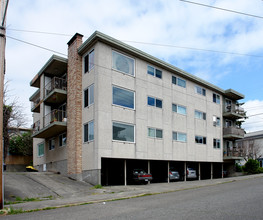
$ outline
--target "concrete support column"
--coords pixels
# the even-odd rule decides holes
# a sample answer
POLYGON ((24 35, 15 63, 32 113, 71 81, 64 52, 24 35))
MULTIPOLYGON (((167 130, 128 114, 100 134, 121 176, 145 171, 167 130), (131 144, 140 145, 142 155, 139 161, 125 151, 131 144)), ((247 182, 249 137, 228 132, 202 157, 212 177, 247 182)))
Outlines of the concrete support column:
MULTIPOLYGON (((148 159, 148 173, 150 173, 150 161, 148 159)), ((148 184, 150 184, 150 181, 148 181, 148 184)))
POLYGON ((184 162, 184 181, 186 181, 187 171, 186 162, 184 162))
POLYGON ((170 183, 169 173, 170 169, 170 162, 168 160, 168 173, 167 171, 168 179, 168 183, 170 183))
POLYGON ((201 165, 199 161, 198 166, 198 180, 201 180, 201 165))
POLYGON ((126 158, 124 161, 124 184, 126 187, 127 183, 127 169, 126 158))
POLYGON ((213 179, 213 163, 211 161, 211 179, 213 179))
POLYGON ((222 170, 221 173, 223 179, 224 177, 223 172, 224 168, 223 167, 223 162, 222 165, 222 170))

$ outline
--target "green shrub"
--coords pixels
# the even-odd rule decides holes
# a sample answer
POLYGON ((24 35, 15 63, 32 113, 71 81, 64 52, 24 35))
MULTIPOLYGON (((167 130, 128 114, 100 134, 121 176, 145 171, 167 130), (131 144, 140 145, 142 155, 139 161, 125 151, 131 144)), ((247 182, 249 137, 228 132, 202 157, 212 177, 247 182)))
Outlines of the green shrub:
POLYGON ((259 172, 259 162, 257 160, 249 159, 243 167, 243 171, 248 173, 249 174, 255 174, 259 172))
POLYGON ((236 173, 237 172, 242 172, 242 166, 240 166, 240 165, 236 163, 235 166, 236 173))
POLYGON ((258 170, 259 173, 263 173, 263 167, 259 167, 258 170))

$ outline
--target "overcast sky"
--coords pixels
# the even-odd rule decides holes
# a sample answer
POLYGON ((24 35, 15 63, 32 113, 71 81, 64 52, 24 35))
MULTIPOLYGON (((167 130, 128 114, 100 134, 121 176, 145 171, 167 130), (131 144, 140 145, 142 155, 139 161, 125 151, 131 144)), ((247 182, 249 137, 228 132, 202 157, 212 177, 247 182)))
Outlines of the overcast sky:
MULTIPOLYGON (((192 74, 218 86, 223 89, 231 88, 245 95, 245 99, 240 102, 247 102, 244 106, 248 116, 258 114, 249 118, 243 125, 247 132, 263 130, 263 40, 263 19, 215 9, 177 0, 115 0, 109 1, 102 0, 9 0, 7 19, 6 71, 5 80, 9 80, 9 88, 13 96, 18 97, 20 102, 24 107, 29 127, 32 123, 31 105, 28 98, 37 90, 30 87, 29 83, 54 52, 49 51, 12 39, 13 38, 56 51, 63 54, 67 54, 67 43, 76 32, 83 34, 87 39, 93 32, 97 30, 129 44, 192 74), (221 51, 228 53, 208 52, 203 50, 221 51), (234 55, 230 53, 239 54, 245 55, 234 55)), ((258 0, 192 0, 200 3, 263 17, 263 0, 258 0)))

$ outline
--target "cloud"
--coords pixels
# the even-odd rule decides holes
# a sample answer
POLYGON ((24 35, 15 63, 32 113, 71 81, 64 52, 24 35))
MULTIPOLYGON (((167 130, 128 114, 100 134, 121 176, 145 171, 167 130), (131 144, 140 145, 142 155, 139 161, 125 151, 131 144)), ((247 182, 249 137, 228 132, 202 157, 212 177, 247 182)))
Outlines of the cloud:
POLYGON ((263 100, 248 100, 243 106, 245 110, 248 117, 243 124, 244 129, 245 127, 246 132, 252 132, 256 131, 263 130, 263 100), (252 117, 249 117, 250 116, 252 117))

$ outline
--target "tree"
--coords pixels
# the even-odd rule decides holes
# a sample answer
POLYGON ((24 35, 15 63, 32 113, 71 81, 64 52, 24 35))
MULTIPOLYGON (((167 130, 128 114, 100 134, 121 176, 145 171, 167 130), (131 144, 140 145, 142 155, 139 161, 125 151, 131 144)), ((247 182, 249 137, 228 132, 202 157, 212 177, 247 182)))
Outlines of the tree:
POLYGON ((244 171, 250 174, 254 174, 259 173, 259 162, 256 160, 252 159, 248 159, 248 160, 244 166, 243 169, 244 171))
POLYGON ((241 146, 243 153, 244 158, 247 162, 249 159, 253 159, 255 160, 261 158, 263 155, 263 148, 260 144, 260 143, 255 140, 246 140, 241 142, 242 146, 242 148, 241 146))
POLYGON ((21 135, 16 135, 10 138, 9 151, 10 154, 14 155, 31 156, 32 156, 33 150, 33 141, 31 136, 31 132, 28 132, 21 135))
POLYGON ((26 118, 23 112, 23 107, 19 104, 18 99, 17 97, 12 97, 10 94, 10 90, 8 90, 8 85, 9 81, 7 81, 4 86, 4 90, 3 109, 3 132, 4 146, 3 150, 4 158, 5 159, 7 155, 9 147, 9 139, 10 139, 8 130, 12 127, 13 128, 18 128, 25 125, 26 123, 26 118))

